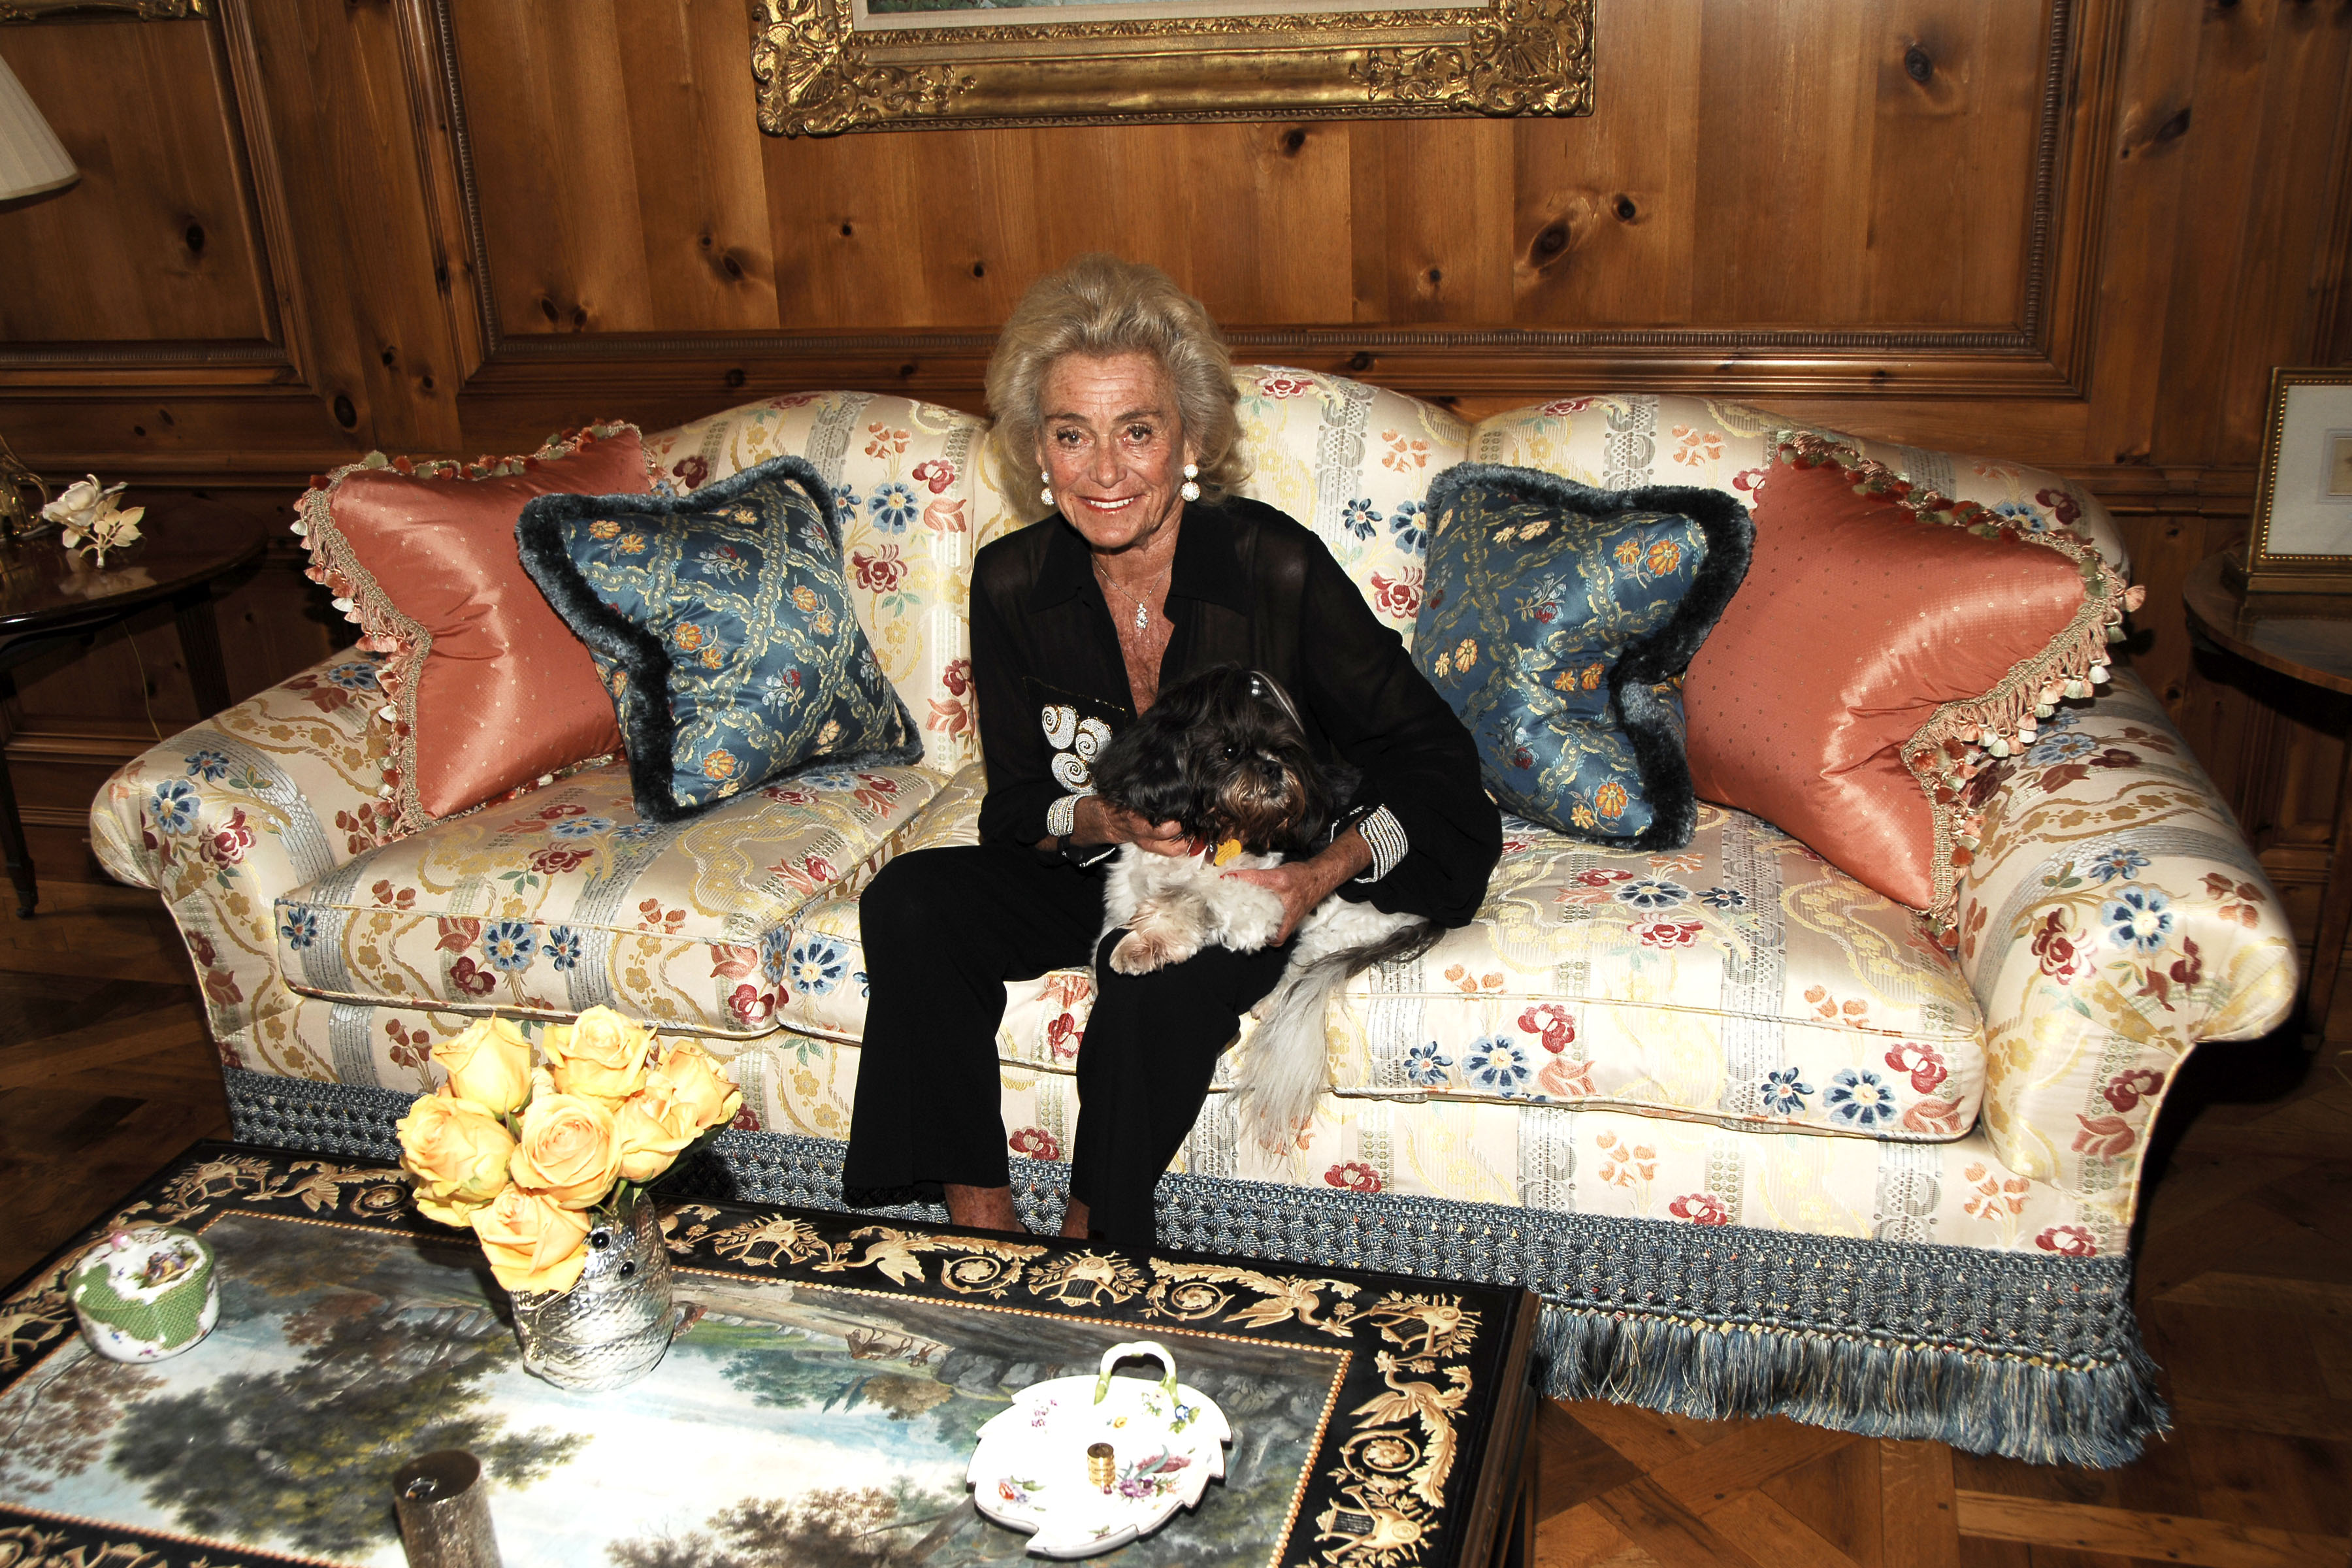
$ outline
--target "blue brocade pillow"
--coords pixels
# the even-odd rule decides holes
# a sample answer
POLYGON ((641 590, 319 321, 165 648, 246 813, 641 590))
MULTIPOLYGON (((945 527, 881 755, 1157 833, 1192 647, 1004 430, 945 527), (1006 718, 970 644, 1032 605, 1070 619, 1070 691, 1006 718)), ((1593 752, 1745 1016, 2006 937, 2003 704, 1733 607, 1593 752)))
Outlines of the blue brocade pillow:
POLYGON ((1678 849, 1691 839, 1696 806, 1685 750, 1679 678, 1747 574, 1754 529, 1745 507, 1715 490, 1675 486, 1605 492, 1535 469, 1465 463, 1442 473, 1431 485, 1425 589, 1413 642, 1418 665, 1475 735, 1486 788, 1506 809, 1579 838, 1638 850, 1678 849))
POLYGON ((805 460, 783 457, 681 496, 543 496, 524 507, 516 531, 523 564, 552 606, 586 645, 614 702, 628 754, 636 810, 649 821, 677 821, 787 771, 821 761, 853 765, 912 763, 923 754, 919 729, 877 661, 855 613, 840 563, 840 537, 828 489, 805 460))

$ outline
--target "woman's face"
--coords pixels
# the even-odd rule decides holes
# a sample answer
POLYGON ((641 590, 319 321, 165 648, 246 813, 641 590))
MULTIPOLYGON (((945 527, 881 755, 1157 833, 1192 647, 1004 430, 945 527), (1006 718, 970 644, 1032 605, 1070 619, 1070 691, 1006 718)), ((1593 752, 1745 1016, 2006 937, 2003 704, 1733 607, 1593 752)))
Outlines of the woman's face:
POLYGON ((1181 515, 1181 468, 1198 456, 1183 434, 1173 382, 1156 357, 1140 352, 1102 357, 1069 353, 1051 365, 1045 379, 1037 460, 1061 512, 1097 552, 1120 552, 1150 542, 1175 525, 1181 515))

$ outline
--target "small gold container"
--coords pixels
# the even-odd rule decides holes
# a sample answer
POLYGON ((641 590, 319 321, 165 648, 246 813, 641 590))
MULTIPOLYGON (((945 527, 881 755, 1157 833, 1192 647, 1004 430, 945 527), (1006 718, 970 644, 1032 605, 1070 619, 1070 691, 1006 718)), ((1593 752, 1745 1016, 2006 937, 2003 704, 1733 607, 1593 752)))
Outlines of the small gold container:
POLYGON ((1117 1480, 1115 1450, 1108 1442, 1097 1442, 1089 1446, 1087 1451, 1088 1479, 1107 1494, 1111 1490, 1117 1480))

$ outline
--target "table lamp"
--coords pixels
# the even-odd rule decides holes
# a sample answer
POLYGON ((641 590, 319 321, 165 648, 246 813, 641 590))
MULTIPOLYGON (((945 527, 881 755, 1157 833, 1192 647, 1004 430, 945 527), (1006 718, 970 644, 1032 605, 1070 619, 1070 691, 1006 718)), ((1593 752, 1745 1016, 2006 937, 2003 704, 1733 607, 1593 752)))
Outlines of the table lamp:
MULTIPOLYGON (((79 172, 4 58, 0 60, 0 213, 9 212, 62 192, 79 181, 79 172)), ((0 438, 0 537, 11 537, 31 531, 48 499, 47 489, 0 438)))

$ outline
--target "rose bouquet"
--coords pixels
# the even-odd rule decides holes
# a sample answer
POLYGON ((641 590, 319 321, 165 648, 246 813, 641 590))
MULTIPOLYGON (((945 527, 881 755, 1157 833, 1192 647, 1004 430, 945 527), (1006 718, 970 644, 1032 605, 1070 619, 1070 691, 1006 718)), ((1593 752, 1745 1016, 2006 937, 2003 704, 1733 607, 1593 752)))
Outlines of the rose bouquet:
POLYGON ((562 1292, 577 1283, 586 1264, 592 1210, 620 1214, 686 1151, 730 1124, 742 1098, 724 1068, 691 1040, 665 1039, 601 1005, 542 1032, 534 1066, 531 1044, 511 1020, 488 1016, 431 1048, 449 1077, 437 1090, 416 1100, 399 1125, 403 1166, 414 1180, 417 1208, 433 1220, 474 1230, 497 1280, 510 1292, 562 1292))

